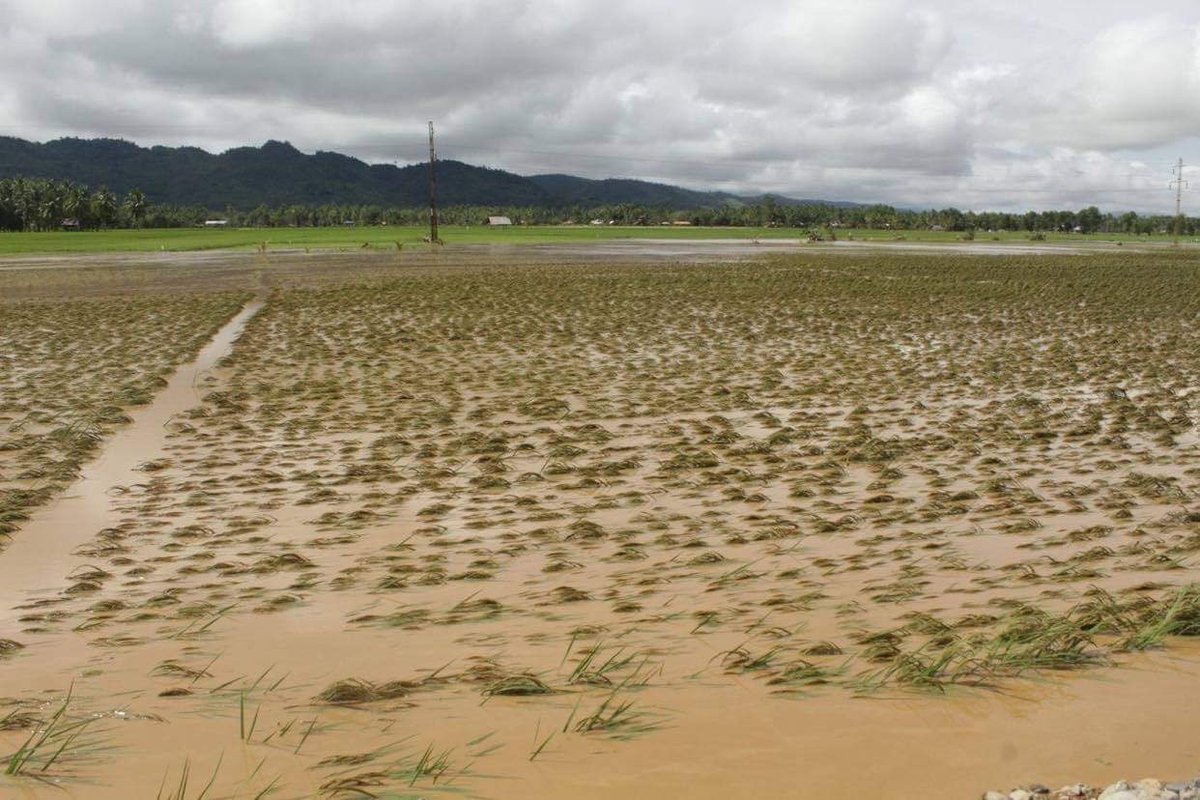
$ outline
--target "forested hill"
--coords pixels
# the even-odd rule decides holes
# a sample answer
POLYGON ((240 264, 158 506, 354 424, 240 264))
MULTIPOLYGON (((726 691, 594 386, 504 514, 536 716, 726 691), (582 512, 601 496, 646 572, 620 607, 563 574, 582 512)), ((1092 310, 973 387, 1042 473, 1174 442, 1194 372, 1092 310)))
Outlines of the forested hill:
POLYGON ((532 175, 527 179, 541 188, 550 196, 566 204, 593 207, 609 204, 624 203, 648 206, 664 205, 678 209, 686 209, 719 206, 731 201, 739 202, 743 199, 727 194, 698 192, 668 185, 629 179, 613 179, 595 180, 560 174, 532 175))
MULTIPOLYGON (((673 209, 687 210, 719 207, 725 205, 757 205, 765 199, 765 195, 743 196, 722 192, 701 192, 664 184, 630 179, 611 179, 595 180, 560 174, 530 175, 529 180, 546 190, 552 197, 566 204, 593 207, 621 203, 649 206, 666 206, 673 209)), ((773 196, 774 201, 781 206, 824 205, 844 207, 854 207, 860 204, 846 202, 773 196)))
MULTIPOLYGON (((389 206, 414 206, 428 203, 427 165, 373 165, 339 154, 326 151, 307 156, 286 142, 269 141, 261 147, 240 147, 215 155, 196 148, 142 147, 124 141, 108 139, 61 139, 41 144, 10 138, 0 138, 0 178, 19 176, 67 180, 93 187, 103 185, 120 194, 139 187, 151 203, 204 206, 208 208, 337 204, 375 204, 389 206)), ((438 163, 439 197, 445 204, 474 204, 539 205, 549 201, 544 190, 520 176, 498 170, 476 167, 454 161, 438 163)))
MULTIPOLYGON (((427 165, 374 165, 334 152, 302 153, 287 142, 269 141, 261 147, 240 147, 216 155, 194 147, 143 147, 121 140, 67 138, 41 143, 0 136, 0 178, 21 176, 67 180, 94 188, 104 186, 121 195, 138 187, 152 204, 201 205, 208 208, 338 204, 374 204, 391 207, 415 207, 427 203, 427 165)), ((693 191, 667 185, 626 179, 592 180, 565 175, 523 176, 446 159, 438 162, 438 199, 443 205, 566 207, 630 203, 645 206, 664 206, 679 210, 757 203, 762 198, 693 191)), ((815 201, 774 198, 781 205, 815 201)))

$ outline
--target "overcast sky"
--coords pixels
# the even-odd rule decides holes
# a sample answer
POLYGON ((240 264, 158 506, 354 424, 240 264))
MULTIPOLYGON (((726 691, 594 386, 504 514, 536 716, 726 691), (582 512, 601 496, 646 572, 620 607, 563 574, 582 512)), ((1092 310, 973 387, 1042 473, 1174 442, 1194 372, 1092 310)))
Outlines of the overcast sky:
MULTIPOLYGON (((378 163, 423 161, 427 119, 436 124, 440 156, 523 173, 562 172, 593 177, 636 177, 700 188, 936 207, 1016 209, 1100 206, 1107 210, 1172 210, 1171 170, 1176 158, 1200 165, 1200 1, 990 0, 492 0, 0 0, 0 133, 41 141, 63 136, 111 136, 143 144, 196 145, 215 152, 277 138, 306 151, 335 150, 378 163)), ((1195 185, 1184 201, 1200 213, 1200 169, 1184 169, 1195 185)))

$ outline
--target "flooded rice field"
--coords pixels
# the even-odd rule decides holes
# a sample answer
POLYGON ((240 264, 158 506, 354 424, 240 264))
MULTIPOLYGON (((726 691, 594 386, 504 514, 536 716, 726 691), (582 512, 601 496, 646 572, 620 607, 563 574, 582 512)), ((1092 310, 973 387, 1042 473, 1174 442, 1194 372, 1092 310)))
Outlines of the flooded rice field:
POLYGON ((130 261, 34 260, 0 274, 0 798, 158 798, 975 797, 987 786, 1193 774, 1200 747, 1187 722, 1200 714, 1200 501, 1200 304, 1196 258, 1185 253, 941 253, 860 249, 681 256, 673 250, 616 256, 517 248, 496 252, 283 254, 130 261))

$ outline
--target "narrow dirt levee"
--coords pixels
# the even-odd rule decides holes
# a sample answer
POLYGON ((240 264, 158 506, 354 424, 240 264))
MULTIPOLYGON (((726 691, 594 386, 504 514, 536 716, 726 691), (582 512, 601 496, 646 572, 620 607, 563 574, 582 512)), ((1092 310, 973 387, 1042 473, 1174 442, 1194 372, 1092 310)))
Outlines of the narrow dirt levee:
POLYGON ((72 552, 105 526, 114 523, 109 494, 116 487, 144 481, 147 476, 137 468, 161 454, 167 437, 167 423, 175 416, 198 404, 203 393, 201 378, 229 352, 248 321, 262 308, 264 302, 260 297, 247 304, 218 331, 191 362, 180 367, 150 405, 131 411, 132 422, 114 434, 104 445, 99 455, 83 467, 80 475, 60 499, 37 511, 15 536, 0 557, 0 635, 17 626, 14 608, 22 604, 32 593, 61 586, 66 572, 76 564, 72 552))

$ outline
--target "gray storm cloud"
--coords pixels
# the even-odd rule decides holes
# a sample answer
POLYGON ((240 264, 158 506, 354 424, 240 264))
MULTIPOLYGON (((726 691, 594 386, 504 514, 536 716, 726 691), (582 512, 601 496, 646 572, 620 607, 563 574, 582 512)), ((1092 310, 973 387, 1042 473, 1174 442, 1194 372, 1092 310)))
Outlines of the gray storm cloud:
POLYGON ((1010 3, 861 0, 760 0, 751 3, 559 0, 488 3, 471 0, 412 2, 284 0, 110 0, 103 2, 0 0, 0 131, 38 141, 63 135, 124 137, 142 144, 190 144, 216 151, 275 137, 307 150, 339 150, 373 161, 419 161, 425 120, 437 120, 444 156, 518 171, 647 178, 696 187, 894 203, 1013 209, 1095 203, 1109 208, 1166 209, 1172 200, 1164 188, 1174 156, 1200 161, 1200 9, 1190 2, 1159 2, 1148 10, 1117 2, 1010 3))

